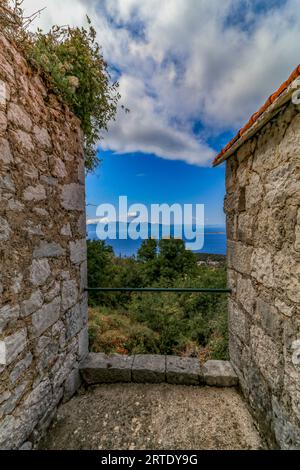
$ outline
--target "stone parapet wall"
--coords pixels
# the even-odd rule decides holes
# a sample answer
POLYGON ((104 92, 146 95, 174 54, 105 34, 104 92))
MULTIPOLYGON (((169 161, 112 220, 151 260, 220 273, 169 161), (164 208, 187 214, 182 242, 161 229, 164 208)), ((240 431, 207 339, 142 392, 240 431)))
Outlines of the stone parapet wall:
POLYGON ((0 379, 0 449, 20 448, 26 441, 25 448, 31 447, 27 440, 35 443, 49 424, 60 401, 71 396, 79 385, 78 362, 87 355, 88 348, 86 279, 85 177, 83 151, 83 139, 79 120, 52 94, 46 88, 39 76, 34 73, 20 54, 0 33, 0 379))
POLYGON ((263 432, 272 446, 284 448, 300 448, 300 261, 300 114, 294 104, 290 103, 254 137, 243 145, 227 162, 225 210, 227 217, 228 245, 228 276, 229 286, 233 290, 229 305, 230 352, 231 361, 238 375, 242 389, 252 408, 263 432))

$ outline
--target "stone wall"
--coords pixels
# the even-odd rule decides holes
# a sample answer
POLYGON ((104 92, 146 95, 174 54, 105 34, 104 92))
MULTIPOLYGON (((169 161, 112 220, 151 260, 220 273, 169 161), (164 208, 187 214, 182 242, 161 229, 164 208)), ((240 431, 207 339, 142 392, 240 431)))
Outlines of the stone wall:
POLYGON ((300 448, 300 248, 300 180, 299 176, 300 152, 300 114, 291 102, 258 133, 241 147, 227 162, 225 210, 227 217, 228 243, 228 273, 229 285, 233 291, 229 304, 230 354, 232 363, 238 375, 243 392, 250 404, 262 430, 271 446, 284 448, 300 448))
POLYGON ((30 448, 30 442, 36 442, 50 422, 60 401, 71 396, 79 385, 78 363, 88 352, 87 325, 87 299, 84 289, 86 285, 86 269, 84 165, 82 139, 79 120, 52 94, 48 92, 40 78, 34 74, 23 58, 0 34, 0 445, 0 449, 30 448))

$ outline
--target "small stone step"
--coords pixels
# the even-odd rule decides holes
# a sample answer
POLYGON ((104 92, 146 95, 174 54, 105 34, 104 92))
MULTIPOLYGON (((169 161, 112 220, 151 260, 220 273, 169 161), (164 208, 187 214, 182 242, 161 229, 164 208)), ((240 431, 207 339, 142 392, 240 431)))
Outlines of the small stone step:
POLYGON ((171 356, 167 356, 166 361, 166 381, 171 384, 193 385, 197 385, 201 384, 202 380, 202 375, 199 361, 197 358, 181 357, 171 356))
POLYGON ((161 355, 153 355, 148 354, 144 355, 135 355, 132 368, 132 381, 139 383, 161 383, 166 381, 166 357, 161 355))
POLYGON ((131 372, 134 356, 126 356, 114 354, 109 356, 103 353, 89 353, 89 354, 80 365, 81 374, 85 382, 90 385, 94 384, 105 383, 131 382, 131 372))
POLYGON ((225 387, 229 387, 238 385, 238 378, 234 371, 230 362, 229 361, 213 360, 208 360, 204 365, 202 370, 203 372, 203 379, 206 384, 210 386, 225 387))

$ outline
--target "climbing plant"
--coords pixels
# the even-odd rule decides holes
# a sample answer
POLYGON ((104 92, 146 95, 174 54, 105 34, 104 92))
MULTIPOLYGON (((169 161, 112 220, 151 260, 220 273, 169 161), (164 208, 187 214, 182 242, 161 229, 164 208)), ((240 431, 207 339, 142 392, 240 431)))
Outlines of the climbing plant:
POLYGON ((115 119, 119 99, 118 82, 111 83, 111 79, 106 62, 104 61, 101 49, 96 39, 96 32, 87 16, 87 27, 53 26, 48 33, 44 33, 40 28, 35 33, 29 32, 28 27, 40 12, 36 13, 29 17, 25 17, 22 7, 23 0, 4 1, 0 4, 0 26, 5 35, 15 43, 23 52, 30 63, 43 77, 47 84, 48 88, 58 95, 80 119, 85 141, 85 158, 87 170, 93 170, 98 163, 97 150, 97 144, 102 137, 102 132, 107 131, 109 122, 115 119))

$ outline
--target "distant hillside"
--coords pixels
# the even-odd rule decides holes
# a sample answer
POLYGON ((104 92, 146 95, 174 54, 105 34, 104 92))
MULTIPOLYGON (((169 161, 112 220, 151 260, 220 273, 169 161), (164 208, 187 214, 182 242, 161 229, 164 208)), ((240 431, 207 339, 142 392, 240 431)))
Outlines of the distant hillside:
POLYGON ((204 264, 202 265, 215 266, 226 266, 226 255, 218 254, 198 253, 194 253, 195 256, 199 265, 204 264))

